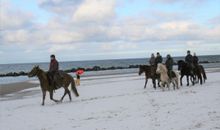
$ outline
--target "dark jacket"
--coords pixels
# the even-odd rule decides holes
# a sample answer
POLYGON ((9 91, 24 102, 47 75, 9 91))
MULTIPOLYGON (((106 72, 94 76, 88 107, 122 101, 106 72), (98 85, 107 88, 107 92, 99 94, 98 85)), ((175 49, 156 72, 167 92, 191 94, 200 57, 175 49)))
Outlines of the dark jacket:
POLYGON ((197 56, 193 56, 193 64, 196 65, 197 65, 199 60, 197 56))
POLYGON ((59 69, 59 64, 57 60, 55 59, 53 60, 51 60, 50 65, 49 72, 57 72, 59 69))
POLYGON ((157 56, 155 59, 155 65, 157 66, 158 63, 162 63, 163 59, 162 56, 157 56))
POLYGON ((193 62, 193 56, 190 54, 188 54, 185 58, 185 62, 189 64, 192 64, 193 62))
POLYGON ((155 65, 155 57, 151 57, 149 61, 150 66, 151 65, 155 65))
POLYGON ((172 58, 168 58, 165 63, 166 66, 168 70, 172 70, 173 68, 173 59, 172 58))

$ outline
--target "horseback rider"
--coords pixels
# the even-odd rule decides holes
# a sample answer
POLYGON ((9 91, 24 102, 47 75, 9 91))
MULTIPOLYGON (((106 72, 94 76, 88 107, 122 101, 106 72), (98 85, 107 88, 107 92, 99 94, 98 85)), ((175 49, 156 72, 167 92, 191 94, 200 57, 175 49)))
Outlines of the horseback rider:
POLYGON ((52 86, 56 87, 55 82, 56 76, 59 72, 58 73, 59 69, 59 64, 55 57, 55 55, 51 55, 50 57, 51 59, 49 67, 48 75, 49 79, 49 85, 54 85, 52 86))
POLYGON ((156 66, 160 63, 162 63, 163 59, 159 52, 157 52, 157 55, 155 59, 155 66, 156 66))
POLYGON ((188 65, 190 68, 194 69, 193 60, 193 56, 192 56, 190 51, 188 49, 187 54, 186 58, 185 56, 185 61, 188 65))
POLYGON ((151 55, 151 58, 149 60, 149 64, 152 66, 156 65, 155 64, 155 56, 153 52, 151 55))
POLYGON ((193 58, 193 63, 195 66, 198 65, 199 60, 197 56, 196 57, 196 53, 194 53, 193 58))
POLYGON ((172 77, 173 63, 173 59, 169 53, 167 56, 167 58, 165 64, 167 68, 168 72, 168 76, 171 78, 172 77))

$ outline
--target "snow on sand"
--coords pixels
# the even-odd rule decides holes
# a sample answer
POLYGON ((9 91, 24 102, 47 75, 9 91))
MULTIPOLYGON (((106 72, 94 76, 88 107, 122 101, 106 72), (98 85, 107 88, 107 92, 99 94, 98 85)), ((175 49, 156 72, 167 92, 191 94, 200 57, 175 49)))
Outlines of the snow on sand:
MULTIPOLYGON (((173 90, 162 92, 161 89, 154 90, 150 81, 146 90, 143 89, 144 81, 143 77, 134 76, 130 77, 122 77, 105 79, 89 80, 85 81, 78 89, 80 96, 79 98, 74 97, 72 102, 66 97, 64 103, 57 104, 49 100, 49 94, 46 99, 45 106, 41 106, 41 94, 39 90, 37 94, 30 95, 22 99, 1 101, 0 104, 0 129, 3 130, 79 130, 215 130, 220 129, 220 81, 219 79, 220 73, 208 73, 208 81, 203 85, 198 85, 187 87, 185 85, 178 90, 173 90)), ((63 95, 63 89, 55 92, 55 97, 58 99, 63 95)))

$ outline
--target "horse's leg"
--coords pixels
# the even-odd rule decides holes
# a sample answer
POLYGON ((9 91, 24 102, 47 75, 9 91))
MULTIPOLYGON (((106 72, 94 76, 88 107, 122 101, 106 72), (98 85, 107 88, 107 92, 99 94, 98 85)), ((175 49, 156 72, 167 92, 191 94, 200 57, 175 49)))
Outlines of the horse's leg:
POLYGON ((207 79, 206 73, 203 66, 201 66, 201 70, 204 81, 204 84, 207 79))
POLYGON ((180 80, 180 84, 182 87, 182 79, 184 75, 181 75, 180 80))
POLYGON ((200 83, 202 85, 203 82, 202 79, 201 69, 200 68, 196 68, 196 74, 195 72, 197 79, 198 77, 197 82, 198 83, 200 83))
POLYGON ((69 96, 70 101, 72 101, 71 94, 69 90, 67 92, 69 96))
POLYGON ((203 82, 205 83, 206 79, 204 75, 204 71, 200 72, 202 73, 203 82))
POLYGON ((42 90, 43 95, 42 102, 42 106, 44 106, 45 99, 46 95, 46 91, 44 90, 42 90))
POLYGON ((188 75, 186 76, 187 80, 187 86, 189 86, 189 76, 188 75))
POLYGON ((191 75, 190 78, 191 81, 193 86, 195 85, 195 79, 194 75, 191 75))
POLYGON ((200 81, 200 85, 204 84, 203 83, 202 77, 200 71, 198 74, 198 78, 200 81))
POLYGON ((70 90, 68 88, 69 84, 66 84, 65 87, 65 89, 67 93, 69 96, 70 101, 72 101, 71 94, 70 90))
POLYGON ((50 99, 57 103, 60 101, 53 99, 53 90, 50 90, 49 94, 50 92, 50 99))
POLYGON ((70 101, 72 101, 71 94, 69 90, 70 89, 67 89, 67 93, 69 96, 70 101))
POLYGON ((152 78, 152 81, 154 89, 156 89, 156 79, 152 78))
POLYGON ((157 80, 158 84, 157 82, 159 88, 160 87, 161 87, 160 83, 160 79, 158 77, 157 80))
POLYGON ((145 90, 148 80, 148 79, 146 77, 144 88, 145 90))
POLYGON ((175 80, 173 78, 171 82, 173 84, 173 88, 175 91, 176 83, 175 85, 175 80))
POLYGON ((179 89, 179 87, 178 78, 175 78, 176 88, 179 89))
POLYGON ((67 90, 65 88, 64 93, 64 94, 60 100, 62 102, 64 98, 67 93, 67 90))
POLYGON ((161 84, 162 91, 164 91, 165 85, 163 82, 160 82, 161 84))

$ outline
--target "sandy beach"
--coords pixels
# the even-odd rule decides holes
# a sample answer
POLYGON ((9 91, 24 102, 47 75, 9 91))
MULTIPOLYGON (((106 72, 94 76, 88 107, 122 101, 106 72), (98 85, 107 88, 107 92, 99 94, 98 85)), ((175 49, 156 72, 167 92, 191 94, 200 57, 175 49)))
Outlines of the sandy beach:
MULTIPOLYGON (((188 129, 195 130, 216 130, 220 129, 220 108, 220 92, 219 81, 220 72, 207 72, 208 79, 205 84, 186 87, 185 77, 183 80, 183 85, 179 90, 167 89, 164 92, 160 89, 154 90, 150 79, 146 89, 143 89, 144 83, 144 76, 139 76, 135 74, 116 75, 100 76, 83 78, 80 87, 77 87, 80 97, 76 98, 72 93, 73 99, 71 103, 66 96, 63 103, 57 104, 49 100, 49 94, 47 94, 45 106, 41 106, 42 95, 37 81, 32 81, 10 85, 11 89, 19 84, 25 87, 18 87, 21 91, 17 90, 3 90, 6 92, 13 92, 0 97, 0 107, 1 111, 0 116, 0 125, 3 130, 12 130, 16 129, 29 130, 30 128, 34 130, 58 130, 62 129, 71 130, 125 130, 135 130, 133 129, 144 130, 148 129, 157 130, 184 130, 188 129), (11 121, 15 125, 8 125, 11 121)), ((54 95, 57 100, 63 95, 63 89, 61 89, 56 91, 54 95)))
POLYGON ((4 84, 0 85, 0 96, 2 96, 13 93, 18 92, 22 90, 28 89, 30 88, 37 87, 40 85, 37 83, 32 83, 27 81, 25 82, 14 83, 8 84, 4 84))

